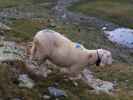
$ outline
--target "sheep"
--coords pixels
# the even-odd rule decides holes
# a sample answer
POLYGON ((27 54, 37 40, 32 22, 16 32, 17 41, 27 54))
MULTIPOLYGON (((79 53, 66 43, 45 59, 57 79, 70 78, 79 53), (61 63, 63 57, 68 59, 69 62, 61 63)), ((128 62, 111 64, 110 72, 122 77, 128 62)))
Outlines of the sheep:
POLYGON ((61 67, 59 68, 66 69, 62 71, 65 73, 66 73, 71 76, 75 76, 79 74, 84 68, 85 66, 97 64, 95 65, 99 66, 110 65, 112 62, 112 56, 110 51, 104 49, 90 50, 86 49, 83 45, 80 45, 80 48, 77 48, 76 45, 78 43, 73 42, 66 37, 57 32, 47 29, 45 29, 40 31, 34 36, 33 40, 33 44, 32 45, 30 58, 31 60, 35 59, 42 60, 44 61, 48 59, 49 60, 55 64, 59 66, 61 67))

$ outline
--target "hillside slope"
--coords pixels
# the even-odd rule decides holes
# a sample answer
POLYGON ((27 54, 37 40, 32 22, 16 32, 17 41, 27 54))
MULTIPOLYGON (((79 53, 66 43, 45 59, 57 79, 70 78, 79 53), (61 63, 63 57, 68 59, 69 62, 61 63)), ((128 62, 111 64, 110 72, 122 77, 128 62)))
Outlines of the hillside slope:
MULTIPOLYGON (((111 51, 113 55, 114 61, 112 66, 107 66, 103 68, 94 66, 90 66, 90 69, 96 77, 105 80, 113 82, 116 84, 115 96, 110 96, 106 94, 102 93, 98 94, 95 94, 92 89, 84 84, 80 81, 77 81, 78 85, 79 86, 75 86, 72 81, 68 81, 64 80, 64 77, 56 72, 52 74, 46 79, 40 79, 31 75, 29 75, 31 79, 35 81, 35 85, 32 89, 22 88, 18 87, 18 78, 19 74, 28 73, 24 70, 14 72, 14 69, 11 67, 17 67, 19 70, 25 66, 24 64, 18 61, 18 62, 6 64, 0 64, 0 99, 5 100, 16 100, 14 99, 23 100, 46 100, 42 97, 45 95, 49 95, 48 90, 49 86, 57 85, 57 87, 63 90, 67 93, 68 97, 59 98, 59 100, 89 100, 87 99, 94 100, 132 100, 133 96, 133 78, 132 80, 133 72, 133 54, 132 50, 127 49, 120 46, 109 41, 104 35, 103 31, 96 27, 88 26, 82 24, 76 23, 65 23, 59 20, 56 20, 55 16, 51 12, 52 8, 57 4, 56 0, 44 0, 46 1, 38 0, 18 0, 4 0, 0 0, 0 22, 5 24, 11 28, 11 30, 0 29, 0 35, 5 37, 5 40, 15 41, 21 44, 22 43, 26 44, 31 41, 35 33, 40 30, 45 28, 49 28, 57 31, 63 34, 72 40, 79 43, 83 44, 86 48, 91 49, 103 48, 107 49, 111 51)), ((52 97, 51 100, 55 100, 52 97)), ((78 9, 74 7, 73 9, 78 9)), ((83 8, 86 9, 88 8, 83 8)))

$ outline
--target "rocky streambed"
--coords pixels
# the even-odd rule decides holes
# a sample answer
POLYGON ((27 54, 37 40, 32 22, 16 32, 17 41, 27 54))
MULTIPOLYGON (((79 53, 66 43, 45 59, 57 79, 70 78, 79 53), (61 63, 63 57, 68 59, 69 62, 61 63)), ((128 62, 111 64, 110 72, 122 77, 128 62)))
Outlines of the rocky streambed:
POLYGON ((73 4, 74 3, 79 1, 81 0, 58 0, 56 5, 53 9, 54 14, 57 18, 57 19, 65 21, 67 24, 67 22, 78 23, 89 26, 92 26, 100 28, 106 27, 108 30, 112 30, 118 27, 118 25, 116 25, 108 21, 106 21, 96 17, 87 16, 80 13, 75 13, 68 10, 67 8, 73 4))
POLYGON ((67 22, 74 23, 78 23, 85 26, 92 26, 102 29, 100 30, 105 30, 104 33, 106 34, 107 38, 113 42, 117 43, 125 47, 132 48, 133 48, 133 32, 132 32, 133 30, 131 29, 120 27, 120 26, 108 21, 103 20, 97 17, 95 17, 84 15, 80 13, 76 13, 68 10, 67 8, 73 4, 73 3, 81 1, 79 0, 58 0, 56 5, 53 9, 54 15, 58 18, 56 19, 61 20, 65 22, 66 24, 67 22))

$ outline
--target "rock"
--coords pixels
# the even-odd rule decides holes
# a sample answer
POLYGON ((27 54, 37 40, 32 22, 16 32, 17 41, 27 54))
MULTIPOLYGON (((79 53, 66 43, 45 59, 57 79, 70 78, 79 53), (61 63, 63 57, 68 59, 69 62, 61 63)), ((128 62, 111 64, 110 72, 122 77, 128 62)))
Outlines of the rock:
POLYGON ((4 24, 0 22, 0 29, 7 30, 11 30, 11 28, 4 24))
POLYGON ((102 30, 106 30, 108 28, 106 27, 102 27, 102 30))
POLYGON ((67 17, 65 13, 63 16, 62 14, 62 18, 66 19, 65 18, 67 17))
POLYGON ((45 100, 49 100, 50 98, 51 97, 47 95, 43 95, 43 99, 45 100))
POLYGON ((119 44, 117 45, 122 45, 124 47, 131 48, 132 50, 133 46, 132 44, 133 42, 133 29, 127 28, 125 28, 121 27, 123 28, 117 28, 111 31, 108 31, 104 30, 104 32, 109 40, 113 42, 119 44))
POLYGON ((73 82, 74 86, 76 86, 77 88, 78 84, 76 81, 75 81, 73 82))
POLYGON ((114 84, 110 82, 101 80, 96 78, 92 75, 92 72, 87 69, 86 68, 83 72, 83 75, 81 79, 90 86, 97 92, 95 93, 103 92, 109 94, 111 94, 114 89, 114 84))
POLYGON ((58 97, 65 97, 66 95, 66 94, 63 90, 55 88, 56 87, 48 87, 48 90, 51 96, 58 97))
POLYGON ((28 56, 27 51, 29 50, 25 49, 28 47, 22 45, 21 43, 21 45, 16 43, 17 42, 7 41, 1 40, 0 43, 0 63, 4 63, 13 62, 20 61, 24 63, 26 67, 26 70, 30 72, 28 73, 31 74, 31 73, 37 76, 43 76, 43 78, 46 78, 48 74, 52 72, 51 70, 47 69, 47 68, 46 64, 43 64, 39 65, 35 62, 34 61, 32 62, 29 60, 27 54, 28 56), (34 63, 36 64, 33 64, 34 63))
POLYGON ((25 52, 24 49, 23 49, 19 47, 16 46, 18 45, 14 42, 10 41, 4 41, 0 43, 1 44, 0 51, 0 62, 13 61, 20 60, 24 61, 25 52))
POLYGON ((19 82, 19 87, 25 87, 30 89, 34 87, 35 84, 34 84, 33 80, 29 78, 27 74, 23 74, 18 76, 20 77, 18 79, 20 83, 19 82))
POLYGON ((55 28, 56 27, 56 23, 52 22, 51 22, 48 27, 55 28))
POLYGON ((96 92, 104 92, 110 94, 108 93, 112 92, 114 84, 110 82, 106 81, 101 81, 101 83, 99 79, 99 83, 95 85, 94 84, 94 88, 98 91, 96 92))
POLYGON ((14 99, 10 99, 13 100, 23 100, 19 98, 12 98, 14 99))

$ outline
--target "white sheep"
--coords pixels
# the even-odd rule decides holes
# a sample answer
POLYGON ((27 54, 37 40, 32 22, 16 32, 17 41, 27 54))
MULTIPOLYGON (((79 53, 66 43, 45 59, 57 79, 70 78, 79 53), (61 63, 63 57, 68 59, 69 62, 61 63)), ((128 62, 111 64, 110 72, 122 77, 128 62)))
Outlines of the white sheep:
POLYGON ((93 50, 89 50, 85 48, 81 44, 81 48, 76 48, 75 44, 77 43, 73 42, 59 33, 48 29, 45 29, 38 32, 37 33, 34 38, 31 50, 31 54, 30 59, 35 59, 35 58, 40 60, 44 60, 45 61, 47 59, 54 63, 54 64, 58 65, 62 68, 66 68, 65 69, 64 73, 65 72, 71 76, 74 76, 78 74, 83 70, 85 66, 96 64, 97 65, 102 65, 102 66, 106 64, 111 64, 112 62, 112 56, 110 51, 102 49, 93 50))

